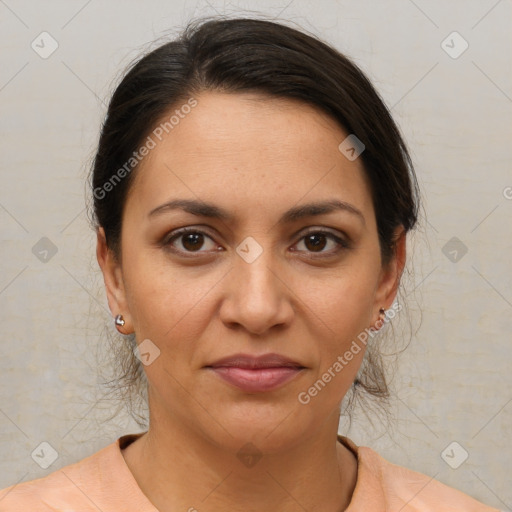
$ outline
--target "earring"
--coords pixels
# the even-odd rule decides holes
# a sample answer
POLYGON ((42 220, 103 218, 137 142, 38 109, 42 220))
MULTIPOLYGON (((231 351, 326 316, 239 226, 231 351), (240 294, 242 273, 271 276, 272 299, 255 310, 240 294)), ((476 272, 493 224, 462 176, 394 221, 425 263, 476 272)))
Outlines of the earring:
POLYGON ((118 314, 116 316, 114 321, 116 326, 124 326, 125 322, 122 315, 118 314))
POLYGON ((380 325, 377 329, 376 326, 378 324, 382 324, 384 323, 385 315, 385 310, 384 308, 380 308, 379 311, 379 318, 372 328, 374 331, 378 331, 381 329, 382 325, 380 325))

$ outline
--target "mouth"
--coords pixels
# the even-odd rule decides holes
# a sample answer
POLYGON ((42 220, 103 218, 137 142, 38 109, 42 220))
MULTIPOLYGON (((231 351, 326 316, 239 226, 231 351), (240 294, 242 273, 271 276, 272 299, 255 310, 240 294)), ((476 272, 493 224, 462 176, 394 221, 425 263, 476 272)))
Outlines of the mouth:
POLYGON ((226 382, 242 391, 255 393, 275 390, 283 385, 304 371, 306 367, 297 362, 283 356, 276 354, 267 354, 260 356, 252 356, 244 354, 237 354, 232 356, 219 360, 205 367, 226 382))

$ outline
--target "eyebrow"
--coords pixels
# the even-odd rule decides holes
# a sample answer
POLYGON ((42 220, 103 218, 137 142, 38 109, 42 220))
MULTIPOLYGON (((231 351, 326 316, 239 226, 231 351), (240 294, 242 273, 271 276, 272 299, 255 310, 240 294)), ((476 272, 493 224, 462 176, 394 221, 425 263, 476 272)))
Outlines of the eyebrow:
MULTIPOLYGON (((305 218, 327 214, 336 211, 344 211, 352 214, 360 219, 364 225, 365 219, 361 211, 349 203, 336 199, 332 199, 326 201, 314 202, 294 207, 286 211, 279 220, 277 224, 287 224, 305 218)), ((148 215, 150 217, 164 213, 172 210, 179 209, 194 215, 227 221, 233 221, 233 215, 224 209, 214 204, 198 200, 184 199, 176 199, 167 202, 151 210, 148 215)))

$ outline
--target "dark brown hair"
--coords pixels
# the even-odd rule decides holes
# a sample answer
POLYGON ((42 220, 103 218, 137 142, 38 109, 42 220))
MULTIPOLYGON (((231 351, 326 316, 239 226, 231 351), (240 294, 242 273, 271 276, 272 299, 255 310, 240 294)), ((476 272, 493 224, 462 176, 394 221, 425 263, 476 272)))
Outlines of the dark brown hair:
MULTIPOLYGON (((91 189, 94 196, 92 222, 94 227, 103 226, 109 248, 121 262, 120 243, 123 208, 137 169, 133 156, 165 115, 172 113, 172 109, 204 91, 239 92, 258 92, 277 98, 293 98, 319 108, 333 118, 349 134, 353 134, 365 145, 361 157, 371 191, 375 213, 383 266, 393 256, 395 228, 403 226, 407 232, 416 225, 419 205, 419 191, 411 159, 398 128, 383 101, 363 72, 348 58, 335 49, 312 35, 275 21, 242 18, 226 19, 191 20, 178 38, 158 47, 131 65, 112 96, 102 129, 91 175, 91 189), (118 171, 124 167, 121 179, 112 180, 118 171), (126 165, 130 160, 132 164, 128 173, 126 165)), ((378 352, 367 351, 366 360, 353 385, 376 397, 384 399, 389 395, 385 375, 378 352)), ((121 365, 123 389, 137 388, 143 393, 144 375, 138 360, 129 352, 121 365)))

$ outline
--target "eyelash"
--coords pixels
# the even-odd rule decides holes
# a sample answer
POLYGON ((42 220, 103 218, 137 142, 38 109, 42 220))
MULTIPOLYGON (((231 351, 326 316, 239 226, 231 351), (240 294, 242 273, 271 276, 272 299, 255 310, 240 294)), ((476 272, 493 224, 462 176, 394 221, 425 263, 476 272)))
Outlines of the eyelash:
MULTIPOLYGON (((194 254, 200 254, 208 251, 186 251, 178 250, 172 247, 172 243, 183 235, 191 233, 203 235, 213 240, 213 238, 208 233, 196 228, 186 227, 175 231, 166 236, 162 242, 162 246, 174 252, 189 258, 198 257, 194 254)), ((333 251, 316 253, 308 251, 312 256, 314 258, 323 258, 335 256, 340 252, 352 248, 349 242, 333 234, 332 232, 320 229, 313 229, 305 233, 304 233, 297 243, 305 239, 308 235, 317 234, 324 235, 337 243, 339 247, 333 251)))

